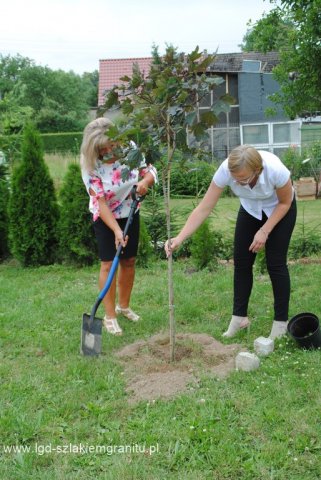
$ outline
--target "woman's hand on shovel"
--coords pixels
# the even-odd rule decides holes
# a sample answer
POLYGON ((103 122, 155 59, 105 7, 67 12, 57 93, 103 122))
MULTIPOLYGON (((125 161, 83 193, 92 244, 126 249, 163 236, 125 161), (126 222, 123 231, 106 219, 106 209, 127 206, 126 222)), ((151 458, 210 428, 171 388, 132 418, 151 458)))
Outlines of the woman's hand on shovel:
POLYGON ((147 194, 149 188, 149 184, 147 180, 148 179, 142 179, 142 180, 138 182, 136 188, 136 192, 138 195, 143 197, 144 196, 147 194))
POLYGON ((120 228, 116 230, 115 231, 115 246, 117 251, 118 246, 121 245, 123 246, 121 247, 126 247, 128 240, 128 234, 125 238, 124 240, 123 236, 123 232, 120 228))

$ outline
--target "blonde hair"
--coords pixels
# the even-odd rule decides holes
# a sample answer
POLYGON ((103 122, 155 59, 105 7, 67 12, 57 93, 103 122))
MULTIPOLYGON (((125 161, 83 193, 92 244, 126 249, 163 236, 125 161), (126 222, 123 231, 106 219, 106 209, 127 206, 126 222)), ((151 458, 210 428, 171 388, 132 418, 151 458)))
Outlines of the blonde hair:
POLYGON ((85 128, 83 134, 83 138, 80 151, 81 151, 80 159, 81 167, 85 169, 89 172, 93 171, 95 167, 97 159, 99 155, 99 150, 107 145, 109 141, 108 137, 106 133, 110 127, 114 125, 112 121, 107 118, 101 117, 90 122, 85 128))
POLYGON ((228 168, 231 173, 237 173, 245 167, 253 172, 261 173, 263 169, 263 165, 262 158, 259 152, 253 147, 249 145, 240 145, 232 150, 228 157, 228 168))

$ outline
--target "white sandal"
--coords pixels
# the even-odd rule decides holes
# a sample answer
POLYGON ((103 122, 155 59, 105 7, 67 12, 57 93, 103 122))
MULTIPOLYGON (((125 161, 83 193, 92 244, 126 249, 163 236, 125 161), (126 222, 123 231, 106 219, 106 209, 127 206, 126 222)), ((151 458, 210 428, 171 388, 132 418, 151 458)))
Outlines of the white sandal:
POLYGON ((140 316, 135 313, 134 311, 129 308, 122 308, 118 305, 117 304, 115 309, 116 313, 117 314, 121 314, 131 321, 136 322, 140 319, 140 316))
POLYGON ((123 332, 118 323, 117 318, 108 318, 105 314, 103 321, 104 326, 106 329, 108 333, 115 335, 122 335, 123 332))

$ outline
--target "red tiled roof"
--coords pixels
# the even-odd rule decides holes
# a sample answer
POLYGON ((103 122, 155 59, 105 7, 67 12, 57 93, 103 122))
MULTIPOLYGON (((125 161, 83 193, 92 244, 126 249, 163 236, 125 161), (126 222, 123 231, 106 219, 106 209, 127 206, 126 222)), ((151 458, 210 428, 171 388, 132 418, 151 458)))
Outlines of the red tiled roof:
POLYGON ((120 78, 125 75, 132 76, 132 68, 135 63, 138 64, 139 68, 142 73, 148 74, 152 58, 153 57, 142 57, 140 58, 110 59, 104 59, 99 61, 99 91, 98 106, 102 105, 104 102, 104 93, 115 85, 120 84, 120 78))

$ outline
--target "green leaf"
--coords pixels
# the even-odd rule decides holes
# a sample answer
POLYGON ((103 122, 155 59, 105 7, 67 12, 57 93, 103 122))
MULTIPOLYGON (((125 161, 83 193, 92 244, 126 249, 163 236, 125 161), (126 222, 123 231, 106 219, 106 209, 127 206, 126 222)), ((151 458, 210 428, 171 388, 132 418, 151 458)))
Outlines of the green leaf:
POLYGON ((201 123, 196 123, 198 124, 193 125, 191 129, 191 131, 195 137, 196 140, 199 141, 204 139, 208 137, 207 130, 207 129, 205 125, 201 123))
POLYGON ((197 112, 195 111, 188 113, 185 118, 185 122, 188 126, 192 126, 194 124, 197 117, 197 112))
POLYGON ((188 55, 188 61, 190 62, 194 62, 200 58, 201 58, 202 54, 199 50, 199 46, 196 46, 194 50, 188 55))
POLYGON ((177 130, 176 135, 176 143, 177 147, 184 148, 185 148, 187 143, 186 134, 186 130, 185 128, 181 128, 177 130))
POLYGON ((130 99, 128 98, 125 99, 125 100, 121 102, 121 109, 123 114, 126 115, 132 113, 132 112, 134 108, 130 99))
POLYGON ((214 62, 215 56, 213 55, 206 55, 202 61, 198 64, 198 70, 201 71, 206 71, 210 65, 214 62))
POLYGON ((118 138, 119 134, 119 130, 117 126, 115 125, 113 125, 108 128, 108 137, 111 139, 116 140, 118 138))
POLYGON ((235 104, 235 98, 229 94, 228 93, 223 95, 219 99, 223 101, 226 102, 231 105, 231 104, 235 104))
POLYGON ((121 173, 121 177, 123 182, 127 181, 129 178, 130 173, 130 169, 127 167, 126 167, 122 169, 121 173))
POLYGON ((218 115, 223 112, 227 114, 230 110, 230 105, 224 101, 220 100, 218 100, 212 107, 211 109, 212 111, 215 115, 218 115))
POLYGON ((202 113, 201 112, 200 118, 202 123, 203 123, 208 127, 212 126, 217 123, 218 119, 218 117, 211 111, 207 111, 202 113))
POLYGON ((116 90, 116 88, 111 89, 108 94, 106 99, 105 106, 108 110, 116 105, 120 105, 119 104, 118 92, 116 90))
POLYGON ((138 147, 136 148, 131 148, 128 153, 127 155, 127 159, 130 170, 132 170, 139 167, 143 160, 143 156, 141 151, 138 147))

